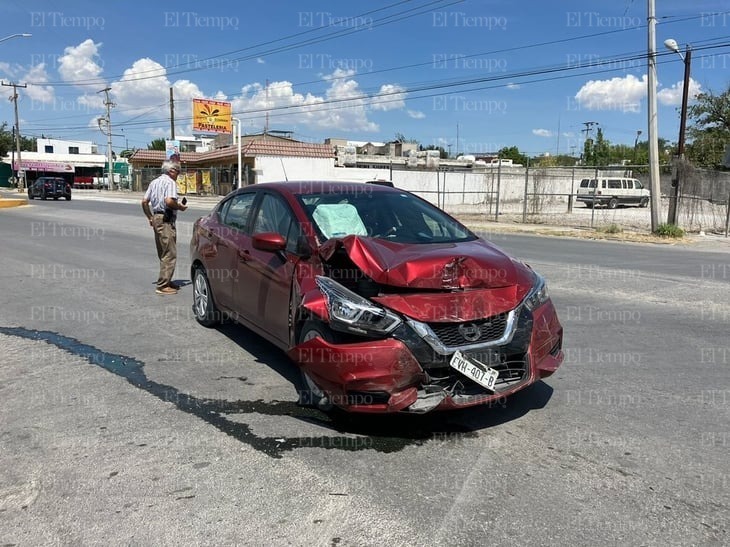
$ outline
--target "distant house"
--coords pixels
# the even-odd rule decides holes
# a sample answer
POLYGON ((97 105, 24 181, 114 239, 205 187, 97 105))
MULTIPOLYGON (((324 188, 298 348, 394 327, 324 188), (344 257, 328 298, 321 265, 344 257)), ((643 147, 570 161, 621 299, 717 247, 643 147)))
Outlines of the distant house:
MULTIPOLYGON (((268 134, 246 135, 241 138, 242 179, 240 185, 237 179, 238 167, 238 145, 232 144, 204 152, 181 152, 181 162, 184 173, 204 173, 210 185, 218 194, 225 195, 236 187, 256 183, 281 180, 298 180, 323 178, 329 175, 334 167, 334 150, 330 145, 300 142, 289 138, 268 134)), ((145 188, 151 179, 158 175, 160 166, 165 157, 165 151, 145 150, 138 150, 128 158, 134 169, 134 188, 140 190, 145 188)))

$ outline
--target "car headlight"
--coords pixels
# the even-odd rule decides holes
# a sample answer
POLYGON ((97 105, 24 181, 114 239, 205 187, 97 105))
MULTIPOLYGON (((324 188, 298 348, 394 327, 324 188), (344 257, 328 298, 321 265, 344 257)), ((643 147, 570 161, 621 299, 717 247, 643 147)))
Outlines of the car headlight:
POLYGON ((534 310, 546 302, 549 298, 548 288, 545 279, 539 274, 533 271, 533 273, 535 280, 531 289, 523 301, 524 305, 530 310, 534 310))
POLYGON ((326 299, 330 319, 330 323, 333 328, 343 329, 360 334, 388 334, 401 324, 401 319, 396 315, 349 290, 332 279, 317 275, 316 282, 326 299))

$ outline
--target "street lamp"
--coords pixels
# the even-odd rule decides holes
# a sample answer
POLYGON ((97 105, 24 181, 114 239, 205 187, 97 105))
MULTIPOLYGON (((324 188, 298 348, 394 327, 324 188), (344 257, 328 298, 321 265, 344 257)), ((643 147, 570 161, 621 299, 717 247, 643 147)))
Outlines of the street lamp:
MULTIPOLYGON (((684 153, 688 95, 690 81, 691 65, 691 55, 692 51, 690 46, 686 44, 684 56, 681 52, 676 40, 672 39, 667 39, 664 43, 665 47, 671 51, 678 54, 683 61, 684 65, 684 77, 680 119, 680 123, 677 158, 680 163, 683 158, 684 153)), ((680 194, 680 178, 679 173, 680 165, 676 165, 675 176, 672 185, 667 223, 677 225, 678 207, 678 202, 680 194)))
POLYGON ((20 37, 30 37, 33 35, 29 33, 17 33, 1 38, 0 37, 0 42, 2 42, 13 38, 20 37))
MULTIPOLYGON (((18 112, 17 99, 18 101, 17 87, 26 87, 26 84, 21 85, 13 83, 9 84, 2 83, 3 86, 13 86, 13 95, 10 99, 14 102, 15 120, 15 141, 18 160, 16 173, 17 179, 17 187, 18 191, 22 191, 24 184, 24 172, 22 167, 21 152, 21 141, 18 112)), ((17 37, 31 37, 32 35, 28 33, 17 33, 0 38, 0 43, 17 37)))
POLYGON ((642 134, 642 130, 637 130, 636 135, 634 146, 634 160, 633 162, 635 166, 637 162, 637 152, 638 140, 641 134, 642 134))
POLYGON ((242 132, 241 127, 242 121, 238 118, 233 118, 233 121, 236 123, 237 129, 237 188, 241 188, 242 168, 242 160, 241 137, 242 132))

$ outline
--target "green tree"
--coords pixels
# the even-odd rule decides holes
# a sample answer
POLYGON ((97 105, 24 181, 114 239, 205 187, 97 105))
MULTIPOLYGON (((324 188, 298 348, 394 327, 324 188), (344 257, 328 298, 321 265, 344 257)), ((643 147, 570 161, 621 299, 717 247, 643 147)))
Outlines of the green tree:
MULTIPOLYGON (((0 126, 0 157, 3 157, 12 153, 13 150, 16 150, 16 144, 14 138, 14 133, 11 128, 9 131, 7 122, 3 122, 0 126)), ((36 141, 32 138, 21 136, 20 142, 21 146, 21 151, 36 151, 36 141)))
POLYGON ((440 146, 432 145, 425 146, 419 145, 419 150, 421 151, 434 150, 438 150, 440 155, 440 159, 444 159, 448 158, 448 153, 444 148, 440 146))
POLYGON ((165 151, 166 149, 166 143, 164 138, 158 138, 151 141, 147 148, 149 150, 156 150, 165 151))
POLYGON ((509 147, 504 147, 497 152, 499 159, 512 159, 514 163, 525 165, 528 163, 528 157, 520 152, 517 146, 513 146, 509 147))
POLYGON ((395 136, 394 137, 394 141, 400 142, 403 143, 417 144, 419 141, 416 139, 412 139, 406 138, 404 134, 400 132, 396 132, 395 136))
POLYGON ((688 119, 692 124, 688 129, 688 137, 692 140, 686 147, 687 157, 694 163, 701 166, 716 168, 722 166, 725 150, 730 143, 730 85, 723 93, 716 95, 711 91, 699 94, 696 98, 694 103, 688 107, 688 119))
POLYGON ((559 154, 561 155, 540 156, 530 159, 530 165, 544 168, 553 167, 570 167, 575 166, 577 162, 576 158, 565 154, 559 154))

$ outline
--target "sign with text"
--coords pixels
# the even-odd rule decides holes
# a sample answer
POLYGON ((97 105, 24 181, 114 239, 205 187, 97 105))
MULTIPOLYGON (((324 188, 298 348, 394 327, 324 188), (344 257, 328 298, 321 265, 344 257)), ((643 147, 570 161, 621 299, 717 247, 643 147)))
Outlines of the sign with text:
POLYGON ((206 99, 193 99, 193 131, 209 133, 232 133, 231 103, 206 99))

